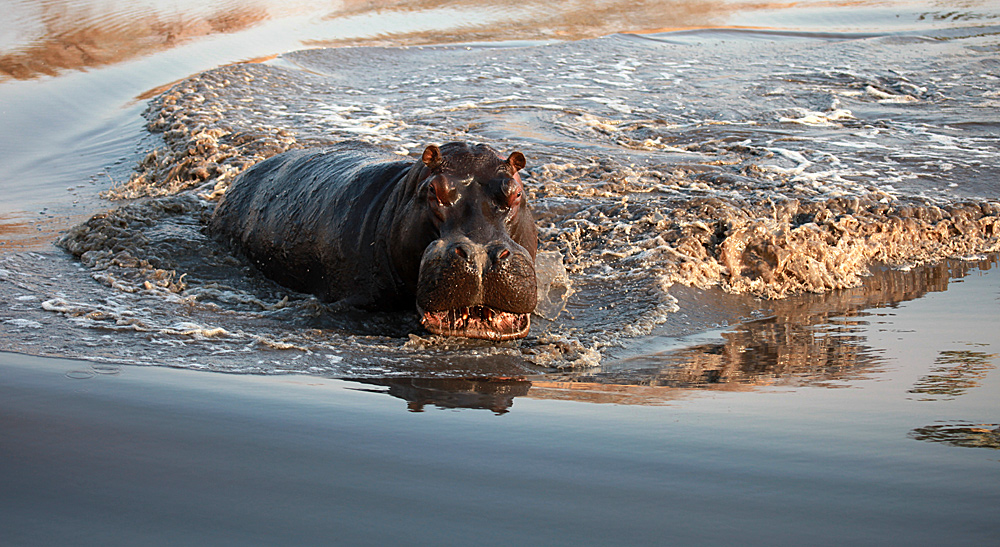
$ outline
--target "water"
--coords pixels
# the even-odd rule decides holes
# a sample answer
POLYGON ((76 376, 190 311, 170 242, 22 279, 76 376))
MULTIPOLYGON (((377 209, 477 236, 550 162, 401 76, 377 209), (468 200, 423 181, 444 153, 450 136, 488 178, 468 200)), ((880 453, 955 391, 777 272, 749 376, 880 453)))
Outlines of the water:
POLYGON ((543 41, 600 37, 614 32, 714 28, 757 28, 804 32, 877 33, 991 25, 998 19, 996 9, 989 1, 865 3, 798 2, 793 9, 743 2, 629 2, 626 8, 612 1, 559 7, 546 2, 461 2, 447 9, 419 2, 218 2, 76 2, 11 0, 0 33, 0 105, 5 131, 0 144, 0 169, 6 198, 0 208, 7 234, 28 222, 22 231, 35 232, 40 217, 72 215, 72 219, 40 228, 49 235, 103 206, 90 198, 113 179, 127 178, 142 134, 137 98, 194 73, 224 64, 310 47, 330 45, 390 45, 488 41, 543 41))
MULTIPOLYGON (((879 262, 896 268, 996 252, 1000 207, 995 201, 998 120, 991 118, 994 55, 980 52, 995 36, 978 29, 936 31, 939 39, 908 35, 860 36, 702 31, 693 44, 691 34, 625 35, 525 47, 332 48, 292 52, 268 61, 225 66, 187 80, 151 100, 146 112, 151 150, 133 173, 104 194, 113 198, 140 200, 70 230, 61 243, 91 271, 78 282, 60 283, 60 290, 9 294, 38 300, 22 320, 41 322, 52 316, 115 338, 113 345, 68 335, 56 355, 135 362, 141 355, 179 366, 246 372, 306 372, 336 376, 422 372, 467 375, 484 354, 518 374, 532 367, 583 368, 628 357, 644 337, 661 337, 682 307, 673 292, 719 285, 731 293, 770 298, 858 287, 879 262), (527 341, 499 345, 456 342, 422 335, 410 314, 357 314, 287 291, 260 278, 203 233, 204 219, 235 174, 260 159, 293 147, 319 145, 356 138, 411 155, 431 142, 486 140, 504 152, 521 149, 530 159, 524 177, 541 230, 542 300, 549 303, 527 341), (152 333, 153 347, 139 352, 132 332, 152 333), (104 346, 99 356, 86 348, 104 346)), ((33 266, 14 256, 6 280, 30 290, 33 266)), ((65 279, 75 279, 76 263, 67 263, 65 279)))
POLYGON ((775 306, 809 307, 808 293, 827 293, 838 313, 916 297, 920 291, 882 293, 883 278, 955 257, 990 266, 998 248, 996 45, 995 9, 978 3, 944 15, 924 4, 866 7, 863 23, 828 5, 775 10, 738 5, 679 7, 668 14, 652 3, 612 18, 613 4, 588 10, 521 4, 510 9, 535 23, 514 17, 500 25, 505 5, 323 7, 308 3, 284 6, 150 5, 136 25, 133 5, 18 4, 3 59, 7 146, 5 248, 28 250, 0 255, 6 309, 2 348, 35 354, 246 373, 302 373, 340 377, 512 375, 625 369, 683 337, 772 313, 775 306), (406 155, 434 142, 471 139, 526 153, 530 164, 524 173, 540 228, 540 302, 531 336, 523 342, 494 345, 427 337, 410 314, 362 314, 287 291, 262 278, 204 234, 204 219, 233 176, 262 158, 288 148, 322 144, 360 138, 406 155), (369 44, 421 44, 432 30, 472 45, 384 47, 369 44), (363 44, 367 47, 312 48, 276 55, 283 47, 363 44), (58 244, 78 258, 74 261, 50 247, 57 231, 65 234, 58 244), (183 77, 240 58, 258 59, 183 77), (96 211, 117 204, 126 204, 82 223, 96 211), (851 303, 859 290, 866 305, 851 303), (62 52, 69 42, 80 55, 62 52))
MULTIPOLYGON (((234 414, 249 425, 230 434, 234 444, 261 448, 255 468, 289 498, 312 499, 316 513, 333 512, 387 537, 418 529, 420 538, 468 537, 471 522, 502 539, 525 529, 545 543, 595 541, 632 532, 637 543, 658 541, 865 543, 887 535, 918 544, 976 544, 995 536, 998 331, 999 140, 1000 14, 991 2, 799 3, 789 8, 732 2, 589 3, 584 6, 524 2, 301 3, 14 2, 0 31, 0 189, 0 348, 4 361, 5 416, 28 415, 45 427, 6 426, 3 437, 14 440, 3 467, 20 477, 2 512, 34 523, 53 503, 32 493, 56 489, 94 538, 131 537, 116 520, 78 511, 87 491, 49 481, 46 472, 72 473, 72 458, 46 461, 67 441, 81 458, 106 458, 95 440, 122 429, 165 441, 139 444, 140 458, 179 473, 178 461, 230 481, 213 507, 232 504, 257 523, 265 506, 280 525, 272 537, 321 541, 329 527, 268 496, 254 509, 251 475, 209 463, 246 459, 245 451, 213 443, 163 459, 167 446, 196 446, 220 435, 234 414), (234 174, 272 153, 349 138, 365 140, 407 155, 452 139, 483 141, 529 158, 524 177, 540 227, 540 303, 528 339, 500 345, 427 336, 411 313, 364 313, 327 304, 270 283, 203 233, 204 220, 234 174), (308 460, 357 467, 356 445, 371 456, 354 482, 308 460), (179 412, 197 425, 188 434, 155 427, 179 412), (432 530, 416 500, 428 489, 437 495, 432 530), (44 432, 68 428, 93 432, 65 441, 44 432), (306 483, 364 495, 326 498, 306 483), (486 520, 455 504, 498 515, 486 520), (581 524, 577 514, 606 515, 581 524)), ((227 534, 209 523, 183 528, 150 515, 174 514, 181 495, 136 511, 172 539, 218 543, 227 534)), ((161 494, 171 490, 140 464, 125 479, 98 473, 90 485, 120 500, 141 483, 161 494)), ((205 482, 196 472, 177 489, 195 500, 205 482)), ((71 536, 68 528, 54 527, 52 541, 71 536)), ((98 503, 107 517, 122 507, 98 503)))
MULTIPOLYGON (((870 361, 859 369, 831 367, 824 382, 810 382, 808 370, 781 383, 775 369, 751 382, 714 383, 715 389, 693 389, 690 383, 621 384, 493 381, 409 379, 358 382, 303 376, 217 375, 152 367, 113 366, 0 354, 5 379, 0 385, 5 487, 0 516, 12 544, 56 543, 101 544, 152 543, 272 544, 278 542, 365 544, 394 541, 505 544, 518 539, 550 544, 661 544, 665 536, 677 544, 731 543, 883 544, 886 537, 913 545, 987 545, 997 533, 997 330, 1000 324, 994 307, 966 305, 974 297, 1000 301, 1000 283, 995 269, 973 272, 942 291, 948 271, 926 276, 934 291, 916 300, 837 317, 840 333, 866 345, 870 361)), ((755 352, 756 347, 724 334, 734 345, 705 356, 755 352)), ((778 364, 795 364, 779 353, 778 364)))

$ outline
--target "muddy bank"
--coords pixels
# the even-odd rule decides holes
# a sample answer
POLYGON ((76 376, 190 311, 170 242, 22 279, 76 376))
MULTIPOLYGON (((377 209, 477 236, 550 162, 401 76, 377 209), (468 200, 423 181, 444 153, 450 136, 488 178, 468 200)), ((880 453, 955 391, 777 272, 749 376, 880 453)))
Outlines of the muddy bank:
POLYGON ((14 50, 0 50, 0 82, 6 78, 27 79, 56 75, 67 70, 83 70, 121 63, 151 53, 176 47, 197 38, 223 33, 234 33, 260 23, 268 18, 267 10, 261 6, 212 6, 203 12, 181 13, 149 6, 127 8, 124 13, 115 13, 113 4, 93 5, 75 2, 41 3, 36 9, 22 8, 26 13, 14 12, 15 24, 28 27, 27 32, 40 34, 14 50), (31 28, 34 22, 42 28, 31 28))

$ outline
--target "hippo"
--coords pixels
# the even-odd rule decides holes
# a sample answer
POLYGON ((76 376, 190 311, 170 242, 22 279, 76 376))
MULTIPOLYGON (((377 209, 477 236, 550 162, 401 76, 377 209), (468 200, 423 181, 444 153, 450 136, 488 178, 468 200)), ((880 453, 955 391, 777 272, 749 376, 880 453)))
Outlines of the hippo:
POLYGON ((526 337, 530 327, 530 314, 536 306, 536 273, 537 229, 519 173, 525 166, 524 154, 514 151, 505 158, 488 145, 458 142, 427 146, 418 162, 364 143, 348 142, 329 147, 293 150, 269 158, 239 175, 223 195, 208 224, 209 232, 247 257, 263 274, 288 288, 317 295, 321 300, 372 310, 416 309, 426 330, 435 334, 500 341, 526 337))

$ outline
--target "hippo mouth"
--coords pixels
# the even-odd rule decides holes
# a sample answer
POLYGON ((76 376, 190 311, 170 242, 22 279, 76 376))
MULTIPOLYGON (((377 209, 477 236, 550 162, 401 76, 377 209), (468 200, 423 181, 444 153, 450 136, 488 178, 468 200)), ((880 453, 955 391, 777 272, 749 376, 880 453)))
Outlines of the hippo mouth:
POLYGON ((448 310, 425 312, 421 310, 423 326, 433 334, 500 341, 524 338, 528 333, 530 326, 530 314, 506 312, 485 306, 478 305, 448 310))

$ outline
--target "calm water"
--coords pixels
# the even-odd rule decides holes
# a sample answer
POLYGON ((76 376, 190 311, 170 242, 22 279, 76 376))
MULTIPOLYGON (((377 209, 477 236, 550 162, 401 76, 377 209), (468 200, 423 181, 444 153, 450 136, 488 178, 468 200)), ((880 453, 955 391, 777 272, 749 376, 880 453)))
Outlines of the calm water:
POLYGON ((996 406, 1000 280, 996 269, 973 272, 947 289, 913 301, 837 319, 843 336, 857 337, 877 359, 862 371, 841 371, 821 385, 805 381, 769 387, 769 378, 707 390, 680 384, 618 386, 596 383, 466 384, 403 380, 388 385, 296 376, 219 375, 151 367, 123 367, 0 354, 0 427, 4 440, 0 521, 10 544, 167 544, 382 543, 505 544, 525 542, 559 545, 669 544, 988 545, 997 535, 999 425, 996 406))
POLYGON ((1000 10, 992 1, 802 2, 787 6, 739 2, 593 2, 580 7, 538 2, 347 2, 10 2, 0 30, 0 348, 0 352, 1 526, 17 544, 212 543, 383 543, 404 536, 418 543, 631 543, 852 544, 983 545, 998 535, 1000 281, 993 221, 1000 177, 1000 10), (542 299, 529 340, 500 346, 428 339, 410 314, 365 314, 336 309, 261 280, 201 232, 217 182, 273 150, 356 137, 408 154, 425 143, 467 138, 523 151, 542 237, 542 299), (703 257, 689 243, 782 229, 797 235, 747 245, 810 257, 809 272, 825 261, 827 278, 772 278, 767 285, 742 285, 731 269, 752 270, 758 255, 703 257), (879 215, 879 204, 914 207, 913 218, 952 213, 966 200, 978 211, 943 237, 879 215), (162 179, 187 139, 201 140, 211 178, 170 188, 162 179), (81 260, 53 246, 54 238, 101 210, 129 205, 70 237, 81 260), (185 129, 173 136, 162 131, 180 119, 185 129), (881 257, 900 267, 863 266, 881 257), (926 250, 905 250, 908 238, 926 250))

